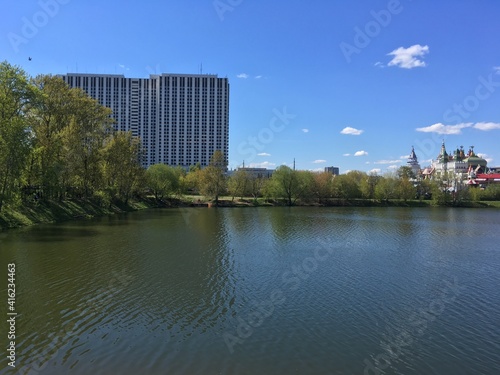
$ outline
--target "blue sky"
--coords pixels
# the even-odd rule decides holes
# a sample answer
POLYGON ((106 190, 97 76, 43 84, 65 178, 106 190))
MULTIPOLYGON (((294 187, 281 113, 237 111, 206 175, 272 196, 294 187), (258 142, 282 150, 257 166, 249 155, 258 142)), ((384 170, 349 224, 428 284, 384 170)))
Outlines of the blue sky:
POLYGON ((498 47, 500 4, 499 0, 385 0, 381 1, 215 0, 109 1, 83 0, 0 0, 0 59, 22 66, 30 75, 76 72, 123 74, 128 77, 148 77, 150 73, 200 73, 213 73, 231 80, 229 167, 243 164, 273 168, 282 164, 291 165, 295 157, 297 168, 314 170, 330 166, 340 166, 341 173, 353 169, 385 173, 407 163, 405 158, 413 145, 423 167, 437 156, 443 139, 449 151, 461 145, 467 149, 471 145, 488 160, 490 166, 500 166, 500 51, 498 47))

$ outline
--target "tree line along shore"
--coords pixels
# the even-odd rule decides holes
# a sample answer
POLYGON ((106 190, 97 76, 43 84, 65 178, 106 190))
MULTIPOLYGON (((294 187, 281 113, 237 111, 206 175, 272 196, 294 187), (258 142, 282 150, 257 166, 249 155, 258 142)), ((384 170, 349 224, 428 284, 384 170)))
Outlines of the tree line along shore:
POLYGON ((284 165, 278 167, 270 178, 250 176, 243 168, 227 175, 224 155, 216 150, 208 167, 201 168, 199 164, 191 166, 188 171, 180 167, 158 164, 145 169, 141 167, 141 141, 130 133, 113 130, 112 112, 79 89, 72 89, 60 78, 48 75, 30 77, 20 68, 3 61, 0 65, 0 227, 4 228, 122 212, 152 207, 204 205, 227 206, 300 205, 379 206, 388 205, 425 206, 429 205, 498 206, 495 201, 500 201, 500 186, 492 185, 486 189, 466 188, 452 194, 443 189, 439 181, 422 180, 417 183, 409 167, 401 167, 395 173, 379 176, 355 170, 337 177, 331 174, 296 170, 284 165))

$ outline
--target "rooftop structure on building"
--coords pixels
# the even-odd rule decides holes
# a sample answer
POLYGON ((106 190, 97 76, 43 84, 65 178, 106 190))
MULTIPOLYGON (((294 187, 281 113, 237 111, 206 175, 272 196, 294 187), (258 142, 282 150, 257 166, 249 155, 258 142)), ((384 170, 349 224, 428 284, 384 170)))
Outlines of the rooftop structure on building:
POLYGON ((152 75, 148 78, 126 78, 122 75, 90 74, 69 73, 60 77, 71 87, 81 88, 103 105, 112 109, 115 129, 122 131, 131 131, 134 136, 140 137, 144 153, 142 165, 147 167, 153 164, 162 163, 175 166, 181 166, 186 169, 198 162, 203 167, 208 165, 214 152, 220 150, 225 156, 227 166, 229 131, 229 83, 227 78, 220 78, 216 75, 198 74, 170 74, 152 75))
POLYGON ((409 169, 410 167, 412 171, 416 179, 421 173, 421 168, 413 146, 407 162, 409 169))

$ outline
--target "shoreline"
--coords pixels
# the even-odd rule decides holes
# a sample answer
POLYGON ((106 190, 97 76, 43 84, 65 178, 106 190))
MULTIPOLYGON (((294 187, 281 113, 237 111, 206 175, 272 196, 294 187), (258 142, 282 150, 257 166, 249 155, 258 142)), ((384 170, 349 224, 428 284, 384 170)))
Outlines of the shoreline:
MULTIPOLYGON (((254 200, 253 198, 233 199, 224 196, 216 206, 213 202, 202 200, 194 196, 186 196, 180 199, 174 198, 158 202, 152 198, 147 198, 131 200, 127 203, 116 203, 106 206, 101 205, 97 200, 85 199, 70 199, 63 201, 49 201, 28 205, 24 205, 14 208, 5 207, 0 214, 0 231, 42 224, 56 223, 74 220, 78 220, 150 209, 187 208, 191 207, 222 208, 265 207, 288 207, 280 201, 260 198, 254 200)), ((299 202, 292 207, 404 207, 434 207, 447 208, 451 207, 462 208, 500 208, 500 201, 467 201, 456 204, 438 205, 429 200, 409 200, 405 202, 396 200, 381 201, 366 199, 345 200, 337 199, 331 199, 323 203, 313 202, 299 202)))

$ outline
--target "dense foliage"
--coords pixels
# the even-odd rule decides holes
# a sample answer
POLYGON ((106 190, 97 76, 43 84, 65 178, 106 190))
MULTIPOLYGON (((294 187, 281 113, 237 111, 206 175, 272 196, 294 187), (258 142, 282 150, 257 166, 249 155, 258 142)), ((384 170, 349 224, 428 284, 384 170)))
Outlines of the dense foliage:
POLYGON ((129 133, 113 131, 112 112, 79 89, 72 89, 59 78, 51 76, 28 77, 22 69, 3 62, 0 66, 0 211, 5 204, 32 203, 36 201, 72 198, 91 198, 104 205, 117 201, 127 202, 132 195, 153 195, 158 202, 185 194, 199 194, 218 203, 220 196, 263 198, 292 206, 298 202, 325 204, 360 199, 383 201, 395 200, 432 199, 438 204, 456 203, 465 200, 500 200, 500 186, 490 186, 485 190, 463 187, 460 191, 451 193, 438 181, 423 180, 417 183, 410 168, 403 166, 394 173, 382 176, 356 171, 337 176, 327 173, 294 170, 284 165, 277 168, 271 178, 253 176, 241 169, 227 176, 224 154, 216 150, 208 167, 202 169, 199 164, 191 166, 188 171, 178 167, 159 164, 150 166, 146 171, 141 166, 141 153, 140 140, 129 133))
POLYGON ((72 89, 59 78, 51 76, 39 76, 32 79, 21 69, 2 61, 0 65, 0 211, 5 203, 31 202, 43 199, 64 199, 70 197, 86 198, 97 197, 105 202, 117 199, 127 201, 141 181, 143 170, 140 166, 140 142, 129 133, 112 131, 112 123, 111 110, 102 106, 79 89, 72 89))

